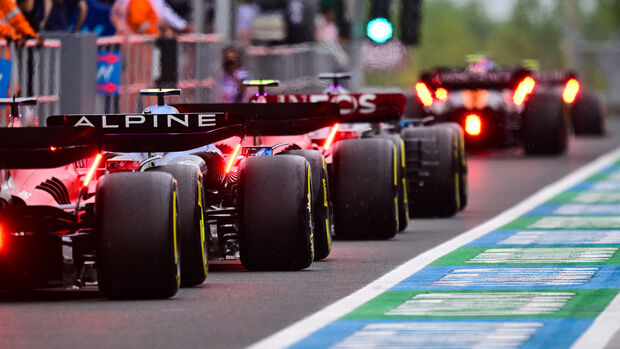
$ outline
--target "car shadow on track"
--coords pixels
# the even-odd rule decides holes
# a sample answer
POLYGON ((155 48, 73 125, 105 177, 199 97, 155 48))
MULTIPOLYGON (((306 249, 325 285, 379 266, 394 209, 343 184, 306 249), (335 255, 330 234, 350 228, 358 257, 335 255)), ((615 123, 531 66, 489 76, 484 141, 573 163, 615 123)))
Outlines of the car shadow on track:
POLYGON ((96 288, 88 288, 77 290, 67 290, 60 288, 56 289, 23 290, 0 291, 0 303, 14 303, 47 302, 57 302, 74 301, 100 299, 104 299, 96 288))

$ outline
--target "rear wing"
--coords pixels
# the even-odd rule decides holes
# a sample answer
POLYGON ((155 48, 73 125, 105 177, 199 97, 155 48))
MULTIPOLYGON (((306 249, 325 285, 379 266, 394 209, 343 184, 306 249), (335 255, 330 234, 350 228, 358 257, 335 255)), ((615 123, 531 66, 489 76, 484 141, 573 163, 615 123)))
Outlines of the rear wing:
POLYGON ((100 136, 96 129, 90 128, 46 127, 37 128, 33 127, 24 127, 22 128, 0 128, 0 168, 11 169, 34 168, 50 168, 57 167, 95 155, 99 150, 100 136))
MULTIPOLYGON (((399 121, 405 109, 406 103, 406 96, 400 93, 343 93, 341 94, 278 94, 265 96, 267 103, 306 103, 331 102, 339 105, 340 109, 340 114, 337 119, 337 122, 346 123, 363 123, 382 122, 399 121)), ((257 100, 253 97, 251 101, 257 100)))
POLYGON ((564 85, 568 80, 573 79, 577 79, 576 74, 570 71, 535 71, 532 75, 536 81, 538 83, 546 85, 564 85))
POLYGON ((521 69, 494 70, 485 72, 471 72, 464 69, 439 69, 429 72, 423 73, 421 79, 429 88, 434 89, 442 87, 449 90, 472 89, 512 89, 516 88, 519 82, 532 73, 529 70, 521 69))
POLYGON ((10 106, 10 117, 12 118, 16 117, 20 117, 19 110, 19 106, 23 105, 32 106, 37 104, 37 97, 22 97, 18 98, 14 95, 13 98, 0 98, 0 106, 10 106))
POLYGON ((16 169, 21 168, 45 168, 56 167, 91 156, 101 151, 124 152, 165 152, 186 150, 196 148, 234 136, 282 134, 283 130, 288 134, 301 134, 333 124, 339 112, 338 105, 331 103, 319 103, 315 104, 284 104, 280 105, 236 104, 203 104, 185 105, 187 109, 195 108, 199 113, 159 114, 121 114, 55 115, 47 118, 48 127, 36 128, 0 128, 0 168, 16 169))
POLYGON ((319 103, 285 103, 276 105, 251 103, 223 104, 173 104, 180 112, 195 113, 206 113, 218 110, 228 110, 228 118, 234 119, 242 116, 245 135, 260 135, 264 136, 288 134, 294 135, 307 133, 320 128, 332 125, 337 119, 340 112, 340 107, 336 103, 323 102, 319 103))

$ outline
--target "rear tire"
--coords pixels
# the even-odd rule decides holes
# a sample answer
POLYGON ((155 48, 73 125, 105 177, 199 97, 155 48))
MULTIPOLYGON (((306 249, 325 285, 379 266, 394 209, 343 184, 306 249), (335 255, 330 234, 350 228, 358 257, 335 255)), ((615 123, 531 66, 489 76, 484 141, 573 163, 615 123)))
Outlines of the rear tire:
POLYGON ((458 159, 459 149, 458 135, 454 132, 453 127, 446 124, 440 124, 428 127, 416 127, 403 130, 403 136, 405 143, 407 166, 407 177, 409 193, 409 206, 411 215, 417 217, 449 217, 455 215, 461 207, 460 200, 459 176, 460 164, 458 159))
POLYGON ((566 151, 568 139, 567 125, 564 113, 564 106, 561 97, 555 94, 549 93, 534 93, 526 103, 523 113, 525 151, 529 155, 535 155, 548 154, 553 155, 560 154, 566 151))
POLYGON ((603 105, 596 95, 589 93, 582 93, 576 99, 571 108, 571 116, 574 133, 578 136, 586 135, 599 136, 605 135, 606 131, 605 122, 605 113, 603 105))
POLYGON ((394 237, 398 229, 398 183, 397 172, 398 168, 397 149, 390 140, 375 138, 368 139, 353 139, 340 141, 335 144, 332 167, 333 173, 333 196, 336 237, 346 239, 388 239, 394 237))
POLYGON ((297 155, 306 159, 310 165, 312 177, 312 211, 313 221, 314 253, 314 261, 321 260, 327 257, 331 250, 331 227, 333 223, 333 217, 329 193, 329 181, 325 158, 321 153, 315 150, 291 150, 281 154, 292 155, 297 155))
POLYGON ((404 142, 400 136, 396 134, 386 134, 375 136, 378 138, 383 138, 388 139, 396 146, 397 154, 397 162, 398 194, 398 212, 399 216, 398 225, 398 232, 404 231, 407 227, 409 223, 409 213, 408 196, 406 178, 405 176, 406 170, 405 147, 404 142))
POLYGON ((452 128, 457 135, 458 149, 458 159, 457 159, 459 171, 459 204, 460 202, 459 210, 463 210, 467 206, 468 198, 468 187, 467 174, 468 170, 467 165, 467 160, 465 150, 465 140, 463 130, 459 124, 455 123, 445 123, 445 125, 452 128))
POLYGON ((311 205, 311 166, 303 157, 290 155, 254 157, 245 159, 240 165, 239 190, 240 246, 241 262, 247 270, 298 270, 306 268, 312 263, 314 251, 313 244, 311 205))
POLYGON ((180 284, 180 276, 176 230, 176 211, 177 207, 175 182, 171 175, 157 172, 139 173, 116 173, 103 176, 97 185, 96 198, 97 266, 99 288, 104 296, 111 298, 167 298, 176 294, 180 284))
POLYGON ((190 287, 198 285, 204 282, 207 276, 208 265, 207 260, 208 247, 206 239, 209 235, 209 226, 205 224, 203 203, 204 199, 202 173, 194 166, 187 164, 172 164, 155 167, 149 170, 168 173, 176 179, 177 183, 178 213, 178 235, 180 247, 181 267, 181 287, 190 287))

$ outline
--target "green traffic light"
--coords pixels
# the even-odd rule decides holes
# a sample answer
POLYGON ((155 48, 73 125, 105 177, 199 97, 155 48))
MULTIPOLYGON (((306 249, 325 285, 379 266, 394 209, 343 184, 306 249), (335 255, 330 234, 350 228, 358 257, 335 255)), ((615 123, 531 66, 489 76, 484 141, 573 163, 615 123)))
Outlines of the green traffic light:
POLYGON ((380 17, 372 20, 368 23, 366 30, 367 36, 373 41, 377 43, 383 43, 390 39, 393 35, 393 31, 392 24, 385 18, 380 17))

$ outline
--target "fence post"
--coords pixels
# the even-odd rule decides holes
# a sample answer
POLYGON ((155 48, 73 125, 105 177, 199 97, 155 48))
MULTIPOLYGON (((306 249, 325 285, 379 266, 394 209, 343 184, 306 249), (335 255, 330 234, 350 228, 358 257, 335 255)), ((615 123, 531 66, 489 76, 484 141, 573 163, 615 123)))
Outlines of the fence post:
POLYGON ((97 55, 96 35, 91 33, 85 34, 59 33, 48 33, 45 37, 60 39, 62 47, 60 61, 61 68, 60 73, 62 83, 59 92, 60 98, 59 109, 64 113, 94 113, 96 102, 96 77, 97 55))

